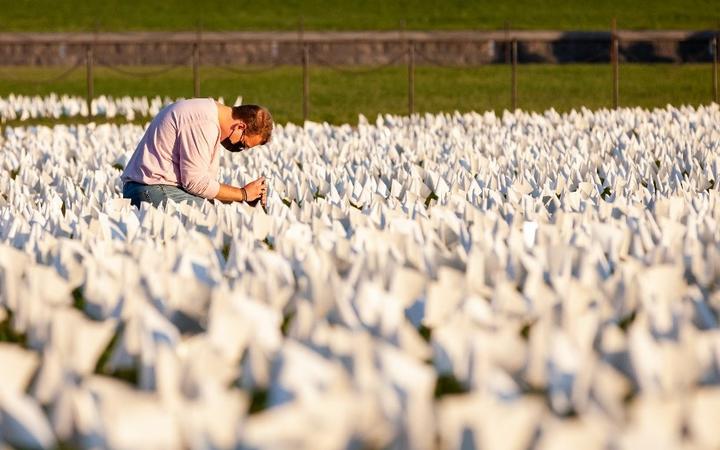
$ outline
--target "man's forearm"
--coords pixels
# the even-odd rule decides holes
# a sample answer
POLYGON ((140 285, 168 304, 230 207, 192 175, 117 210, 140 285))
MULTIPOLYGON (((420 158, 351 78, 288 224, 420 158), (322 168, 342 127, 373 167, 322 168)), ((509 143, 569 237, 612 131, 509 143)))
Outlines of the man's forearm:
POLYGON ((222 202, 245 201, 246 199, 246 193, 244 193, 242 188, 239 188, 234 186, 221 183, 218 193, 214 198, 222 202))

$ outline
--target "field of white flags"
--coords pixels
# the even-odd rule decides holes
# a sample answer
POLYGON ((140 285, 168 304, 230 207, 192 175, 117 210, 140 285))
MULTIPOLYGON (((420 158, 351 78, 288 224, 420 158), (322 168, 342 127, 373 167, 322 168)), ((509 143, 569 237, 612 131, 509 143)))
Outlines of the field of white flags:
MULTIPOLYGON (((144 118, 149 120, 159 112, 162 107, 172 102, 173 99, 156 97, 152 98, 140 97, 115 97, 102 95, 93 99, 89 109, 85 97, 52 94, 47 96, 36 96, 10 95, 6 98, 0 97, 0 123, 5 123, 9 121, 24 121, 34 119, 54 119, 87 117, 90 112, 92 116, 107 119, 121 118, 131 121, 144 118)), ((240 104, 243 99, 239 97, 234 104, 240 104)))
POLYGON ((144 130, 138 125, 101 125, 4 127, 0 148, 0 440, 14 447, 316 449, 717 449, 720 442, 720 108, 715 104, 703 107, 528 113, 382 116, 354 127, 311 123, 277 126, 270 145, 221 157, 221 182, 239 185, 264 175, 272 180, 267 209, 241 204, 168 205, 161 209, 132 207, 121 195, 120 173, 144 130))

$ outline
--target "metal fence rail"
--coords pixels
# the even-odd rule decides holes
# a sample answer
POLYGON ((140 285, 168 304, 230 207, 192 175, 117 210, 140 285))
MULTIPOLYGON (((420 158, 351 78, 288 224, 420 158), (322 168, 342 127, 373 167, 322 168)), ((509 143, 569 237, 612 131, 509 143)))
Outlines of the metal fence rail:
MULTIPOLYGON (((20 44, 28 42, 42 44, 132 44, 149 43, 192 44, 200 40, 204 43, 251 42, 281 42, 291 43, 300 40, 309 43, 397 42, 411 41, 416 42, 473 42, 504 41, 509 38, 527 42, 576 41, 609 41, 613 34, 613 30, 601 31, 504 30, 484 31, 398 31, 351 32, 313 31, 293 32, 225 32, 199 31, 177 32, 130 32, 34 33, 0 32, 0 44, 20 44)), ((616 30, 615 33, 621 41, 650 41, 654 40, 673 41, 708 41, 718 33, 713 30, 650 30, 646 31, 624 30, 616 30)))

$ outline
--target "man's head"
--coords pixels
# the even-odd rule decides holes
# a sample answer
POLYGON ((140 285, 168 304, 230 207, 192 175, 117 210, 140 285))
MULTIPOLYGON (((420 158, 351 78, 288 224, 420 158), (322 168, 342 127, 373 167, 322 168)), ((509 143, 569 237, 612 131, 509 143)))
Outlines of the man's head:
POLYGON ((233 123, 230 135, 220 143, 227 149, 236 152, 259 145, 264 145, 270 140, 273 127, 273 120, 271 114, 266 108, 256 105, 241 105, 232 107, 232 119, 233 123))

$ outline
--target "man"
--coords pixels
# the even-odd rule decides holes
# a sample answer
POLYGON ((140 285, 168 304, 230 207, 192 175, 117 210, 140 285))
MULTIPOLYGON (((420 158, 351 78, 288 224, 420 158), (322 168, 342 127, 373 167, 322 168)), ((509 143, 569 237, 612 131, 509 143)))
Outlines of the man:
POLYGON ((233 153, 267 143, 272 133, 273 123, 272 117, 267 109, 256 105, 226 106, 208 98, 198 98, 178 101, 162 109, 150 124, 121 176, 123 183, 123 197, 131 199, 132 204, 139 207, 141 201, 150 202, 155 206, 166 203, 169 198, 177 202, 188 201, 199 206, 205 199, 225 202, 261 200, 265 205, 266 199, 265 178, 261 177, 243 187, 236 187, 218 182, 220 145, 233 153))

